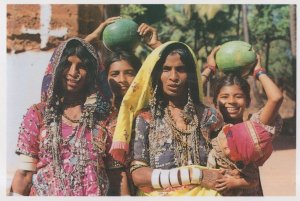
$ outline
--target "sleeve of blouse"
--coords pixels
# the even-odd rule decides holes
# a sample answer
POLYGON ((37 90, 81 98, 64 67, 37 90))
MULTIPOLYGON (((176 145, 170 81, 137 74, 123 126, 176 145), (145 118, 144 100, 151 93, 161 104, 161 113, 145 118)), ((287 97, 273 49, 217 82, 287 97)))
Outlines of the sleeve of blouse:
POLYGON ((216 160, 215 155, 216 154, 214 149, 213 149, 211 150, 210 151, 208 155, 207 163, 207 167, 209 168, 217 168, 216 160))
POLYGON ((28 109, 28 110, 26 114, 23 118, 18 135, 17 147, 16 152, 17 154, 21 154, 32 157, 33 158, 38 158, 39 147, 39 143, 40 125, 39 118, 37 112, 39 112, 35 109, 34 105, 28 109))
POLYGON ((275 119, 272 124, 268 125, 263 124, 260 120, 260 116, 262 112, 263 109, 262 109, 257 112, 251 115, 250 121, 252 121, 256 122, 260 124, 271 134, 275 137, 276 136, 280 134, 282 128, 283 122, 283 121, 280 115, 278 113, 275 118, 275 119))
POLYGON ((149 151, 149 142, 148 138, 149 130, 149 124, 143 117, 139 115, 136 119, 135 128, 135 135, 134 139, 133 146, 132 160, 138 160, 146 162, 148 164, 150 164, 149 151))

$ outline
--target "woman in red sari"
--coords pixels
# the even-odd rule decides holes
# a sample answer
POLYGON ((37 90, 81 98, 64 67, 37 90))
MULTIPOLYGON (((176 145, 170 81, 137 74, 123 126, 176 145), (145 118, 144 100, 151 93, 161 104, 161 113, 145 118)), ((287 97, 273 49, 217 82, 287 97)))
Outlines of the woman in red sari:
MULTIPOLYGON (((250 86, 247 81, 238 75, 232 74, 225 75, 216 81, 214 93, 214 103, 217 109, 222 113, 225 123, 231 125, 234 129, 236 124, 239 124, 247 120, 251 121, 263 128, 270 136, 267 141, 270 142, 270 140, 280 133, 282 125, 282 121, 278 113, 280 107, 283 99, 282 93, 273 81, 269 77, 266 73, 265 69, 262 68, 259 55, 257 55, 257 63, 254 69, 253 76, 262 84, 267 96, 267 100, 264 106, 257 112, 248 117, 244 118, 244 114, 247 107, 249 107, 251 99, 250 96, 250 86)), ((258 165, 263 165, 260 163, 256 163, 257 158, 254 157, 255 153, 251 158, 246 160, 247 162, 242 164, 238 169, 242 173, 239 178, 232 176, 228 176, 218 181, 219 183, 215 188, 220 192, 225 192, 234 189, 242 189, 243 191, 242 195, 257 196, 262 196, 263 194, 260 181, 258 165), (243 168, 247 168, 244 175, 243 172, 243 168)), ((214 58, 216 53, 220 47, 218 46, 212 50, 211 54, 207 57, 207 67, 202 73, 202 77, 205 83, 208 77, 216 70, 216 63, 214 58)), ((227 135, 228 145, 228 155, 235 160, 241 160, 241 156, 247 153, 246 147, 239 146, 239 155, 237 152, 237 147, 233 148, 233 140, 232 135, 227 135)), ((218 160, 213 160, 210 158, 208 162, 210 167, 221 167, 218 164, 218 160)), ((264 159, 268 158, 270 154, 270 146, 266 146, 266 151, 264 159)), ((235 134, 234 139, 242 144, 238 137, 249 136, 244 133, 239 136, 235 134)), ((246 127, 240 126, 237 133, 247 132, 246 127)), ((212 158, 220 158, 224 156, 224 153, 218 152, 223 156, 216 156, 212 158)), ((212 142, 214 147, 216 140, 212 142)), ((250 152, 254 153, 253 148, 250 152)), ((260 145, 263 146, 262 142, 260 145)))

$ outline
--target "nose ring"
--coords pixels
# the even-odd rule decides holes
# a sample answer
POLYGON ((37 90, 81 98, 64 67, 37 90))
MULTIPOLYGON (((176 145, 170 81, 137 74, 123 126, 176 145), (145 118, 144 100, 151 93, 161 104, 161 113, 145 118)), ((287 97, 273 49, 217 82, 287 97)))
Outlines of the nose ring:
POLYGON ((76 77, 77 78, 74 78, 75 81, 79 81, 81 78, 81 74, 79 72, 76 77))
POLYGON ((181 80, 179 78, 175 83, 179 85, 181 82, 181 80))

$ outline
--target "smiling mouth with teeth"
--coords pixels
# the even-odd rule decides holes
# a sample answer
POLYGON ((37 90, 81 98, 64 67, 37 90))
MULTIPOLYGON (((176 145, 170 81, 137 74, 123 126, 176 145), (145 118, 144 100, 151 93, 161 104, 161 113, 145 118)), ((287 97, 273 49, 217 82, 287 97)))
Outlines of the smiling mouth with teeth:
POLYGON ((226 108, 228 112, 234 112, 239 111, 239 108, 235 107, 228 107, 226 108))

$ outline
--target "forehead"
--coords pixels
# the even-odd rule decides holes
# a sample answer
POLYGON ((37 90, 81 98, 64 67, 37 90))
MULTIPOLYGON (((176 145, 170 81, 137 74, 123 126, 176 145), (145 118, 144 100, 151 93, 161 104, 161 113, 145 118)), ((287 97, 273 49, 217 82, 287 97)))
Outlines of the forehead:
POLYGON ((119 60, 121 61, 116 61, 111 64, 109 68, 109 72, 114 71, 121 71, 130 70, 134 70, 134 68, 125 60, 119 60))
POLYGON ((244 93, 240 87, 240 86, 233 84, 235 85, 224 86, 220 89, 220 93, 218 94, 244 94, 244 93))
POLYGON ((173 54, 169 54, 166 58, 165 63, 164 61, 164 66, 171 66, 178 65, 182 66, 183 65, 183 61, 182 63, 181 58, 179 54, 177 53, 171 53, 173 54))
POLYGON ((81 60, 78 56, 74 55, 70 56, 69 55, 68 60, 69 62, 73 62, 76 63, 74 62, 79 63, 81 62, 81 60))

